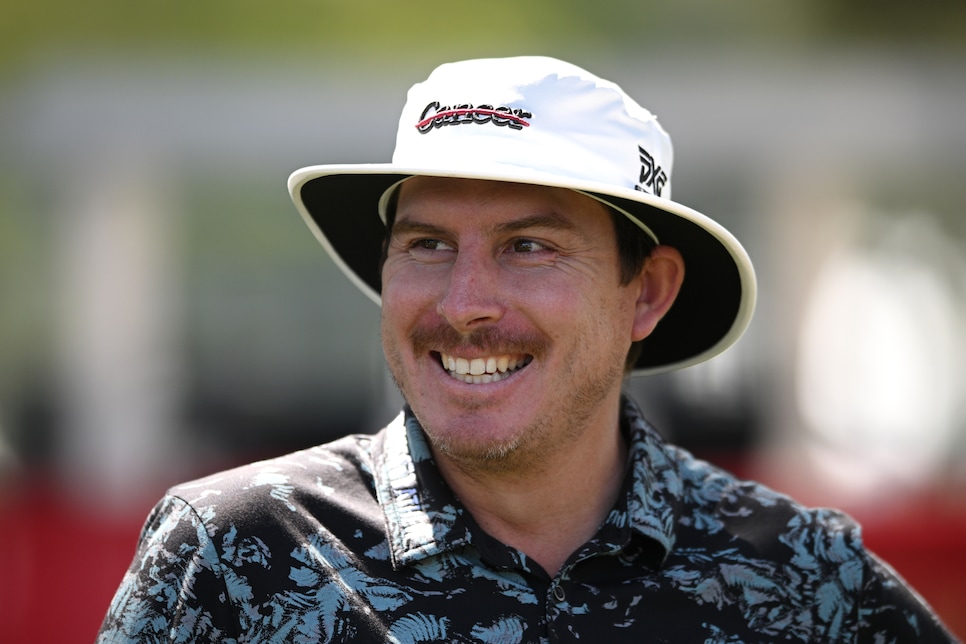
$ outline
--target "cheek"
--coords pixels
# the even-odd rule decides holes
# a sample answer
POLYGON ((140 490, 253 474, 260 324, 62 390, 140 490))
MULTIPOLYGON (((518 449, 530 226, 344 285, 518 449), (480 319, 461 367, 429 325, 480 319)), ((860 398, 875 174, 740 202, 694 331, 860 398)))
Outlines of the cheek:
POLYGON ((582 343, 588 346, 593 346, 597 352, 606 351, 606 346, 612 346, 617 353, 625 352, 631 343, 634 326, 634 304, 625 289, 598 285, 598 287, 575 294, 566 302, 569 310, 559 312, 563 319, 569 320, 572 327, 581 327, 582 343))
POLYGON ((514 300, 521 303, 524 307, 541 311, 542 315, 549 316, 558 324, 562 322, 567 323, 599 324, 616 323, 630 318, 633 307, 629 300, 625 289, 618 287, 616 281, 611 285, 602 280, 574 279, 569 274, 559 275, 547 274, 534 279, 513 281, 507 286, 514 291, 514 300))
POLYGON ((407 305, 408 298, 405 289, 399 288, 403 285, 397 280, 387 279, 384 275, 384 280, 381 297, 381 311, 380 315, 381 335, 384 353, 391 362, 398 353, 398 349, 404 330, 409 323, 405 314, 413 308, 407 305))
POLYGON ((412 271, 400 270, 393 271, 385 270, 382 277, 382 291, 381 295, 383 323, 403 319, 425 303, 431 297, 425 280, 421 281, 412 277, 412 271))
POLYGON ((425 305, 429 302, 435 302, 445 285, 446 281, 446 275, 445 266, 421 266, 403 258, 399 258, 394 261, 387 261, 382 274, 382 293, 383 307, 389 301, 397 308, 406 309, 425 305))
POLYGON ((383 348, 388 357, 391 352, 398 356, 406 352, 405 348, 409 343, 409 338, 414 329, 420 326, 432 325, 436 319, 436 297, 431 279, 412 279, 404 274, 397 273, 393 275, 384 275, 381 309, 381 329, 383 348))
POLYGON ((413 327, 415 319, 413 315, 415 308, 406 298, 400 297, 401 293, 393 289, 384 289, 382 298, 381 319, 381 332, 384 351, 388 354, 392 350, 398 350, 409 330, 413 327))

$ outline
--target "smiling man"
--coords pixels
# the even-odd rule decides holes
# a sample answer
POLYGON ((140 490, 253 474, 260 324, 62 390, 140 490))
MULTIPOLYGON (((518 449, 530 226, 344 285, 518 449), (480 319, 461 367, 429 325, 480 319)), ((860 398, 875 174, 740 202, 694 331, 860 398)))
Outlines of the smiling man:
POLYGON ((472 60, 443 66, 411 91, 401 117, 393 163, 307 167, 293 174, 288 185, 301 215, 347 276, 382 307, 382 346, 407 406, 395 421, 373 436, 357 436, 173 487, 148 518, 136 556, 103 623, 100 642, 342 642, 947 642, 954 641, 915 593, 863 547, 858 526, 839 512, 806 508, 756 483, 742 481, 662 441, 621 389, 626 376, 687 367, 721 353, 742 335, 754 307, 755 277, 746 253, 729 233, 709 218, 671 200, 671 145, 655 118, 613 84, 553 58, 472 60))
POLYGON ((415 177, 399 187, 398 206, 390 231, 383 271, 383 346, 392 374, 431 442, 438 466, 446 481, 486 531, 530 556, 547 571, 555 574, 567 557, 594 534, 612 506, 620 487, 628 449, 618 428, 623 365, 632 342, 644 340, 673 301, 683 278, 683 261, 677 250, 659 245, 627 284, 621 278, 615 228, 604 204, 568 189, 455 178, 415 177))

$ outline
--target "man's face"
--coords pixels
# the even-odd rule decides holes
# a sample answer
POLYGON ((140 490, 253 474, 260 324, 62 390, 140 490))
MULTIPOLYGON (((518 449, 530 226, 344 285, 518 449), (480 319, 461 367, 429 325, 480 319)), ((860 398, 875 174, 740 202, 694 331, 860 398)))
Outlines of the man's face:
POLYGON ((438 451, 454 459, 494 467, 532 466, 554 449, 565 449, 601 423, 613 422, 620 394, 624 359, 631 342, 639 283, 621 286, 614 229, 609 214, 600 203, 570 190, 485 181, 418 177, 403 184, 382 275, 382 343, 392 375, 438 451))

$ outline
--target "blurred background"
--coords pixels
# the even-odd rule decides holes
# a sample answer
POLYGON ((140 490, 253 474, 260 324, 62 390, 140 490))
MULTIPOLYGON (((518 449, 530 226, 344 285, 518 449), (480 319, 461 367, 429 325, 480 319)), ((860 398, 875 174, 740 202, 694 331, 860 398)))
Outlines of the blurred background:
POLYGON ((618 83, 658 116, 675 141, 674 198, 723 222, 746 244, 760 276, 760 300, 754 323, 739 345, 710 363, 665 376, 636 380, 629 387, 665 434, 701 456, 816 505, 843 507, 863 523, 865 540, 917 588, 961 638, 966 631, 966 216, 966 3, 814 0, 699 2, 541 0, 429 6, 381 0, 127 3, 38 0, 6 7, 0 25, 0 557, 0 632, 6 642, 91 642, 133 552, 141 523, 166 486, 222 468, 322 442, 348 432, 374 432, 394 415, 400 402, 381 365, 377 309, 341 276, 298 217, 284 187, 288 174, 306 164, 389 160, 405 91, 443 61, 474 57, 545 53, 571 61, 618 83))

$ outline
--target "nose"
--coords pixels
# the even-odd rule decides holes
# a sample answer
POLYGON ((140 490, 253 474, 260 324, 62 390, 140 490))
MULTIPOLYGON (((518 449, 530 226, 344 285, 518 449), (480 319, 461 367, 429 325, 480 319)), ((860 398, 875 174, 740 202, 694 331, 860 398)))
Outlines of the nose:
POLYGON ((452 327, 461 332, 468 332, 485 325, 494 323, 501 319, 505 311, 505 307, 499 285, 500 269, 496 261, 484 253, 474 252, 470 249, 460 249, 450 268, 445 289, 437 303, 437 313, 449 322, 452 327))

